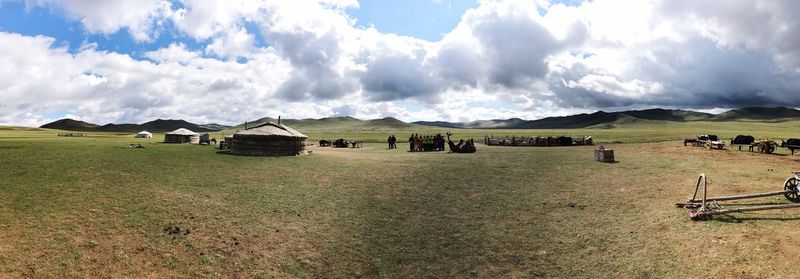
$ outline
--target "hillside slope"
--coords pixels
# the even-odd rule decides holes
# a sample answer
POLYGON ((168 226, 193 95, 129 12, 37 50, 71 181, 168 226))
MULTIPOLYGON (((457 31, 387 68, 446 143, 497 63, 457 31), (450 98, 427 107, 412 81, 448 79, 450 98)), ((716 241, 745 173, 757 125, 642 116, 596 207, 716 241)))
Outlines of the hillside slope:
POLYGON ((91 131, 99 127, 99 125, 94 124, 72 119, 67 118, 61 119, 53 122, 42 125, 40 128, 54 129, 74 131, 91 131))
MULTIPOLYGON (((375 130, 380 130, 403 129, 417 127, 418 125, 407 123, 392 117, 388 117, 379 119, 363 120, 347 116, 342 117, 332 117, 316 119, 306 118, 308 119, 282 119, 280 123, 291 127, 298 130, 302 130, 309 129, 318 130, 322 129, 332 131, 339 129, 344 130, 362 130, 366 131, 375 130)), ((259 119, 240 124, 232 127, 228 130, 240 130, 245 129, 245 126, 249 127, 253 127, 269 121, 277 124, 278 120, 270 117, 265 117, 259 119)))
POLYGON ((181 120, 167 120, 159 119, 141 124, 117 124, 109 123, 101 126, 94 124, 71 119, 62 119, 40 126, 40 128, 74 131, 95 132, 109 132, 132 133, 146 130, 152 132, 167 132, 175 130, 179 128, 185 128, 197 132, 207 132, 218 131, 229 127, 217 124, 208 124, 200 125, 181 120))
POLYGON ((613 112, 600 111, 593 113, 554 117, 548 117, 536 120, 522 120, 517 118, 489 120, 480 120, 467 123, 458 123, 439 121, 425 121, 415 122, 415 124, 450 128, 475 128, 530 129, 564 129, 587 128, 608 128, 623 124, 640 123, 647 123, 653 121, 680 122, 703 121, 713 121, 717 122, 728 121, 759 121, 776 122, 800 120, 800 110, 783 107, 768 108, 760 107, 749 107, 747 108, 735 109, 719 114, 714 114, 685 110, 659 109, 636 110, 613 112))

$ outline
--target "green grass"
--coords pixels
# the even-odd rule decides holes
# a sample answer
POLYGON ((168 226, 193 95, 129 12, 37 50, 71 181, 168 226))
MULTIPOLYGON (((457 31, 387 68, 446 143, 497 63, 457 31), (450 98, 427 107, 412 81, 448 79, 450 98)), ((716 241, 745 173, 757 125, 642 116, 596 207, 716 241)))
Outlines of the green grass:
MULTIPOLYGON (((686 137, 694 137, 700 134, 715 134, 726 140, 730 139, 740 134, 749 134, 759 138, 769 138, 775 140, 790 138, 800 138, 800 121, 772 122, 741 121, 735 122, 706 122, 702 121, 682 122, 650 121, 641 121, 632 123, 615 124, 608 128, 560 129, 458 129, 424 126, 397 129, 380 126, 339 124, 335 123, 327 126, 319 125, 313 125, 293 127, 309 136, 311 141, 342 138, 362 140, 366 142, 385 142, 387 137, 392 134, 396 135, 400 141, 405 141, 412 133, 432 134, 439 133, 443 134, 449 131, 454 133, 454 138, 470 138, 480 139, 488 135, 497 137, 506 136, 557 136, 562 135, 581 136, 586 135, 593 136, 596 142, 631 143, 664 142, 663 141, 681 140, 686 137)), ((220 139, 222 133, 213 134, 220 139)), ((230 134, 234 131, 225 131, 224 134, 230 134)))
MULTIPOLYGON (((792 137, 798 123, 711 123, 636 124, 610 129, 556 130, 452 130, 458 137, 511 134, 520 135, 591 135, 600 141, 633 143, 607 145, 617 151, 617 164, 592 162, 592 147, 514 148, 480 146, 477 154, 417 153, 385 149, 383 144, 368 144, 362 149, 313 148, 313 155, 296 157, 236 157, 206 146, 161 144, 162 134, 146 140, 123 134, 91 134, 82 138, 58 138, 52 130, 0 129, 0 209, 0 277, 264 277, 447 277, 563 277, 567 278, 650 277, 678 277, 719 274, 723 277, 785 277, 795 275, 793 261, 799 250, 784 241, 800 236, 794 229, 798 213, 791 210, 733 216, 737 218, 695 224, 671 204, 687 197, 698 172, 708 172, 716 193, 740 193, 777 190, 800 156, 778 156, 684 147, 675 141, 689 134, 716 133, 725 138, 741 133, 774 137, 792 137), (165 234, 164 227, 180 226, 181 234, 165 234), (144 143, 145 149, 125 149, 127 143, 144 143)), ((343 137, 379 142, 393 132, 400 138, 413 131, 360 131, 343 128, 304 131, 314 139, 343 137)), ((446 129, 426 128, 416 132, 434 132, 446 129)))

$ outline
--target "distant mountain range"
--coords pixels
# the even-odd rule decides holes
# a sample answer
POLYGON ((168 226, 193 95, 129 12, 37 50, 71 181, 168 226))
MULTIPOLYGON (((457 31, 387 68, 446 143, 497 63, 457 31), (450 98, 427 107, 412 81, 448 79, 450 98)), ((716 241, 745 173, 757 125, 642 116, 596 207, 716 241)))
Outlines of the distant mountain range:
POLYGON ((197 132, 206 132, 223 130, 230 127, 218 124, 196 124, 181 120, 167 120, 159 119, 141 124, 115 124, 109 123, 102 126, 68 118, 55 121, 41 126, 41 128, 75 131, 94 132, 132 132, 146 131, 155 132, 167 132, 175 130, 179 128, 185 128, 197 132))
MULTIPOLYGON (((334 128, 338 127, 359 128, 364 130, 387 129, 394 129, 411 128, 418 125, 407 123, 392 117, 387 117, 379 119, 363 120, 348 116, 342 117, 332 117, 316 119, 309 118, 305 119, 282 119, 279 123, 295 128, 334 128)), ((231 127, 231 129, 238 130, 245 129, 245 127, 252 127, 267 122, 271 122, 278 123, 278 119, 268 117, 264 117, 256 120, 250 121, 231 127)))
POLYGON ((549 117, 536 120, 523 120, 518 118, 487 120, 481 120, 463 123, 449 122, 429 122, 425 121, 413 122, 413 124, 451 128, 480 128, 484 129, 493 128, 516 129, 563 129, 586 128, 607 128, 617 124, 653 121, 687 122, 692 121, 759 121, 776 122, 794 120, 800 120, 800 110, 783 107, 766 108, 762 107, 747 107, 739 109, 735 109, 719 114, 714 114, 683 110, 659 109, 635 110, 615 112, 608 112, 600 111, 589 114, 580 114, 558 117, 549 117))
MULTIPOLYGON (((363 120, 347 116, 315 119, 282 119, 280 123, 297 128, 328 129, 332 131, 341 128, 361 130, 400 129, 422 126, 430 126, 448 128, 481 129, 564 129, 587 128, 610 128, 616 125, 645 122, 678 122, 701 121, 753 121, 776 122, 795 120, 800 120, 800 110, 783 107, 746 107, 748 108, 735 109, 719 114, 712 114, 685 110, 655 109, 608 112, 600 111, 589 114, 580 114, 558 117, 551 117, 535 120, 525 120, 517 118, 486 120, 480 120, 463 123, 439 121, 422 121, 407 123, 392 117, 369 120, 363 120)), ((141 124, 113 124, 99 125, 71 119, 63 119, 40 126, 44 128, 77 131, 120 132, 136 132, 144 130, 155 132, 166 132, 181 128, 186 128, 196 132, 204 132, 226 130, 240 130, 267 122, 279 122, 276 118, 265 117, 234 126, 215 124, 195 124, 180 120, 164 120, 160 119, 141 124)))

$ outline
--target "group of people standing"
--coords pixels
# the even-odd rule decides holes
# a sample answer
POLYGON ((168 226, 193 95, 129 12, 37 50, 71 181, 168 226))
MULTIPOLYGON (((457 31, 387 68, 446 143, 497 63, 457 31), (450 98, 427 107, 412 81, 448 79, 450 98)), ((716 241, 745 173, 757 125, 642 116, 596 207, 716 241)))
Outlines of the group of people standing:
POLYGON ((444 151, 446 142, 445 138, 441 134, 431 135, 424 135, 414 134, 409 137, 409 146, 411 152, 430 151, 444 151))
POLYGON ((396 135, 390 135, 392 136, 388 137, 387 142, 390 150, 391 149, 396 149, 397 147, 397 138, 394 136, 396 135))
MULTIPOLYGON (((456 144, 449 140, 450 132, 447 137, 440 135, 442 134, 428 135, 413 134, 408 138, 410 152, 437 151, 445 151, 445 146, 449 145, 451 152, 458 153, 474 153, 476 150, 473 139, 464 140, 460 140, 458 144, 456 144)), ((394 134, 387 138, 389 149, 397 149, 397 139, 394 134)))

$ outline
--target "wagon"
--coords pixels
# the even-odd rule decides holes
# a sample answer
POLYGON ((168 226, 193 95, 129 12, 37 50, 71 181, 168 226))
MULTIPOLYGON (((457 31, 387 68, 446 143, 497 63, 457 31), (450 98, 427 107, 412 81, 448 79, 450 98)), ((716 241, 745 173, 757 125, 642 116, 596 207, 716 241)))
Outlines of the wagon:
POLYGON ((770 154, 774 152, 777 147, 779 146, 777 142, 771 140, 765 139, 754 142, 751 146, 750 151, 754 151, 752 150, 755 149, 760 153, 770 154))
POLYGON ((699 146, 703 146, 709 149, 724 149, 725 143, 722 141, 720 141, 717 135, 701 135, 699 136, 698 137, 698 144, 699 146))
POLYGON ((793 171, 794 175, 785 180, 783 190, 770 192, 757 193, 726 196, 708 197, 708 181, 707 176, 703 173, 699 175, 693 196, 688 201, 676 203, 677 207, 686 209, 691 219, 696 221, 709 219, 713 216, 742 212, 758 211, 780 209, 796 208, 800 207, 800 171, 793 171), (792 203, 784 204, 746 205, 748 204, 728 204, 733 208, 723 208, 719 202, 777 196, 782 195, 792 203))

